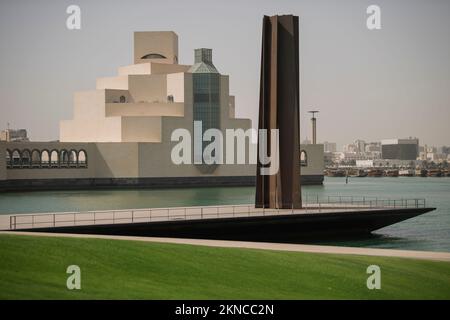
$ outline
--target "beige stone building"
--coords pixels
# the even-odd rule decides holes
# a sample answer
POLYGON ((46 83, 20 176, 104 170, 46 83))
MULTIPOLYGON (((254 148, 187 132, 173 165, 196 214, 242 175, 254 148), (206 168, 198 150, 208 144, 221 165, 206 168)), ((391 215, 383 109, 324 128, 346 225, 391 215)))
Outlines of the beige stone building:
MULTIPOLYGON (((218 129, 225 133, 226 129, 251 129, 251 120, 235 118, 235 97, 229 93, 229 76, 221 74, 213 63, 212 50, 203 48, 195 50, 194 65, 178 65, 178 36, 173 32, 134 32, 134 64, 120 67, 116 76, 97 79, 95 90, 78 92, 74 95, 73 118, 60 122, 60 142, 0 142, 0 190, 51 188, 63 188, 126 186, 154 187, 232 185, 252 185, 255 181, 256 166, 249 160, 256 151, 256 145, 246 138, 246 164, 175 164, 171 159, 171 151, 178 142, 170 140, 174 130, 182 128, 194 132, 194 121, 202 121, 202 133, 209 129, 218 129)), ((304 145, 302 149, 302 182, 318 184, 323 181, 323 145, 304 145)), ((198 150, 193 147, 192 159, 198 150)), ((226 154, 225 147, 222 154, 225 160, 226 154)), ((201 151, 206 147, 203 142, 201 151)))

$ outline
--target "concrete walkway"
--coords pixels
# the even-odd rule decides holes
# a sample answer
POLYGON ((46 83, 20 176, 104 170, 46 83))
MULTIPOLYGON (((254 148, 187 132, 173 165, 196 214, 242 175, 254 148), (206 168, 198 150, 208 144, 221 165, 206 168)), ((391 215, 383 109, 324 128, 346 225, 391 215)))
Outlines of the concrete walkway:
POLYGON ((374 248, 349 247, 333 246, 309 245, 281 243, 249 242, 241 241, 208 240, 198 239, 168 238, 146 237, 120 236, 96 235, 70 234, 47 233, 29 232, 21 232, 1 231, 0 235, 11 235, 32 236, 55 237, 82 238, 107 239, 165 243, 197 245, 213 247, 241 248, 269 250, 315 253, 340 254, 370 256, 395 257, 400 258, 420 259, 442 261, 446 261, 450 262, 450 253, 446 252, 417 251, 409 250, 378 249, 374 248))

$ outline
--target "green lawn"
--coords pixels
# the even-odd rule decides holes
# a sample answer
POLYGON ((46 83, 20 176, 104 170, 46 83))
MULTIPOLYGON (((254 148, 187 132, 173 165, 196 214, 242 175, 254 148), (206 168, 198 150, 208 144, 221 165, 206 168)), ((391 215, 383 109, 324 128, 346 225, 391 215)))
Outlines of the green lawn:
POLYGON ((132 241, 0 235, 0 299, 398 299, 450 299, 450 263, 393 258, 285 252, 245 249, 204 247, 200 246, 149 243, 132 241), (81 290, 70 291, 66 287, 66 267, 73 264, 81 266, 81 290), (366 267, 372 263, 381 267, 381 290, 368 290, 366 286, 366 267))

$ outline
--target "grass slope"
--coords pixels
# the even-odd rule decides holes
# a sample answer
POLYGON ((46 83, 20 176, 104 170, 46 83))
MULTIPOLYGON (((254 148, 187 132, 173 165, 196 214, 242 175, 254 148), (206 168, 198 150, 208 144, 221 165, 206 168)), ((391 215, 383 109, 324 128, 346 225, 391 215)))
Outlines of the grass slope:
POLYGON ((64 238, 0 235, 0 299, 7 299, 297 299, 418 299, 450 299, 450 263, 393 258, 269 251, 248 249, 220 248, 113 240, 64 238), (372 264, 380 265, 382 274, 382 290, 368 290, 366 286, 366 267, 372 264), (81 266, 81 290, 70 291, 66 287, 66 267, 73 264, 81 266))

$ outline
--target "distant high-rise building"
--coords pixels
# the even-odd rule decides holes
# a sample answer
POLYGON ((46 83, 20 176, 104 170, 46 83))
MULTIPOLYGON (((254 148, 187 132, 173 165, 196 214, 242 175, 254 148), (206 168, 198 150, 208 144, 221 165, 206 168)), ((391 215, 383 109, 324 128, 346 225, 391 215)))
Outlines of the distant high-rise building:
POLYGON ((365 148, 366 142, 363 140, 358 140, 360 139, 356 140, 355 140, 354 144, 356 147, 356 152, 362 153, 365 152, 365 148))
POLYGON ((438 153, 447 154, 447 155, 450 154, 450 147, 446 146, 443 146, 438 148, 438 153))
POLYGON ((14 142, 23 141, 29 141, 29 138, 27 137, 27 133, 26 129, 7 129, 0 132, 0 141, 14 142))
POLYGON ((385 159, 414 160, 417 158, 419 153, 419 142, 417 138, 409 138, 407 139, 394 139, 382 140, 381 143, 382 158, 385 159))
POLYGON ((343 152, 346 153, 356 153, 357 151, 357 146, 354 144, 347 144, 343 145, 343 152))
POLYGON ((380 142, 369 142, 371 143, 367 143, 365 147, 365 152, 381 152, 381 146, 380 142))
POLYGON ((337 147, 336 143, 332 142, 325 141, 323 144, 324 144, 324 152, 335 152, 337 151, 337 147))

